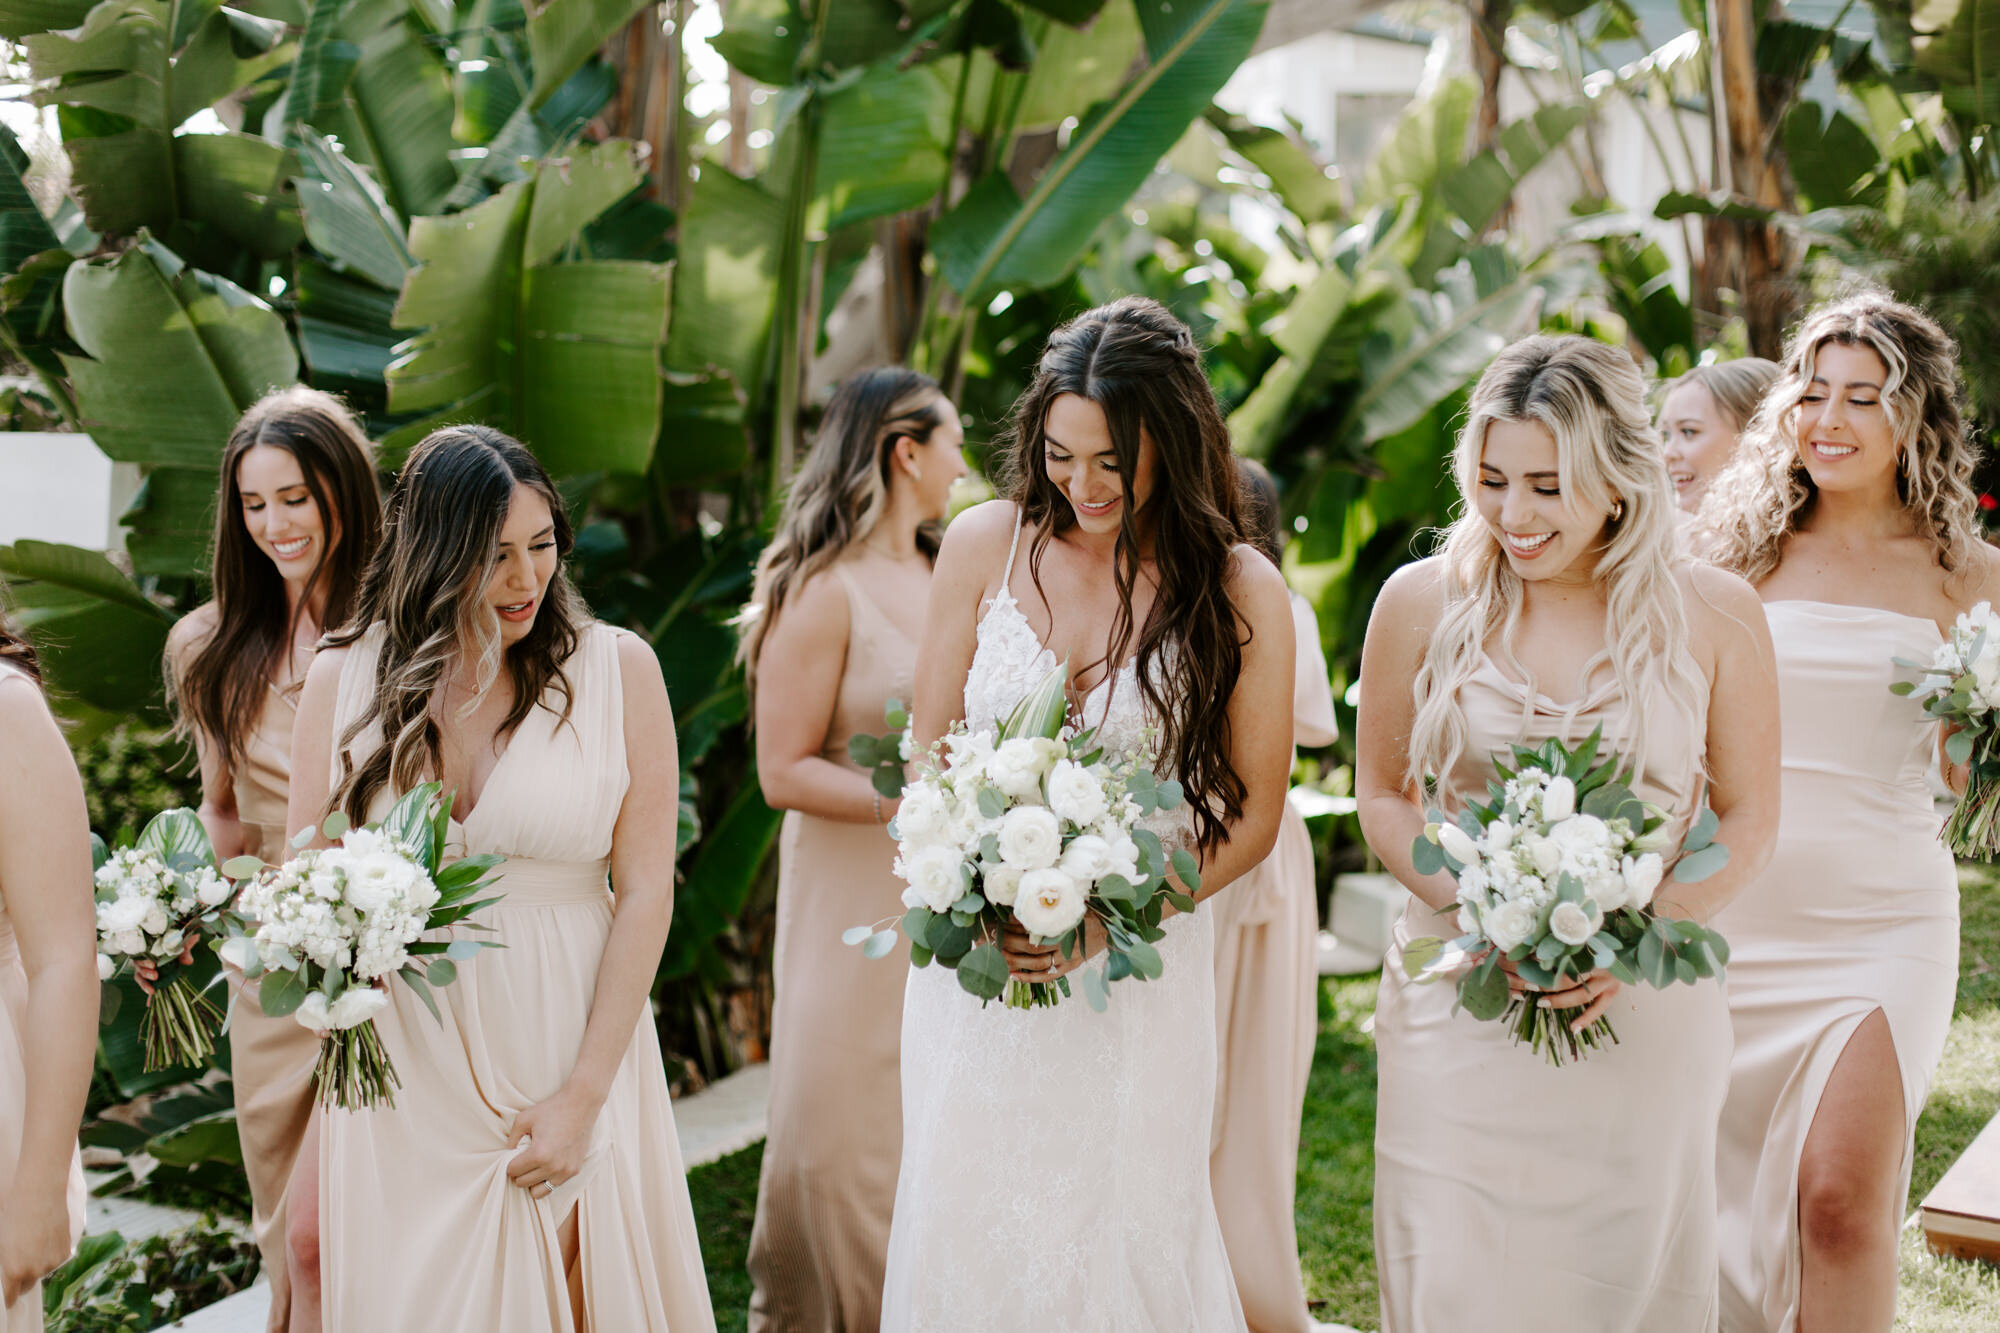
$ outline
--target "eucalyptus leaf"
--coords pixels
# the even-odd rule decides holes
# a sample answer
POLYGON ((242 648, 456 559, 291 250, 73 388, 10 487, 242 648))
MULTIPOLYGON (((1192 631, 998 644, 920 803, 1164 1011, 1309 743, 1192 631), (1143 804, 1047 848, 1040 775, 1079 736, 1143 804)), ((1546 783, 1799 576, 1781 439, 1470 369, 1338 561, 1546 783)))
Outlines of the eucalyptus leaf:
POLYGON ((851 946, 858 945, 869 939, 875 933, 873 926, 863 925, 857 925, 844 930, 841 937, 843 944, 851 946))
POLYGON ((304 977, 299 970, 276 970, 267 974, 261 983, 259 991, 259 1006, 267 1017, 282 1017, 295 1013, 309 991, 304 977))
POLYGON ((1481 1021, 1489 1021, 1499 1018, 1506 1010, 1509 1000, 1509 989, 1506 974, 1499 968, 1496 959, 1489 957, 1487 961, 1472 970, 1460 981, 1458 995, 1460 1005, 1473 1017, 1481 1021))
POLYGON ((960 960, 956 968, 961 988, 983 1000, 998 998, 1005 986, 1009 972, 1004 957, 994 944, 986 943, 970 951, 960 960))
POLYGON ((870 959, 878 959, 887 955, 894 947, 898 938, 897 932, 892 929, 884 929, 869 936, 863 946, 864 956, 870 959))
POLYGON ((1724 867, 1730 858, 1727 846, 1712 842, 1697 851, 1682 856, 1676 864, 1673 878, 1677 883, 1695 883, 1704 880, 1724 867))

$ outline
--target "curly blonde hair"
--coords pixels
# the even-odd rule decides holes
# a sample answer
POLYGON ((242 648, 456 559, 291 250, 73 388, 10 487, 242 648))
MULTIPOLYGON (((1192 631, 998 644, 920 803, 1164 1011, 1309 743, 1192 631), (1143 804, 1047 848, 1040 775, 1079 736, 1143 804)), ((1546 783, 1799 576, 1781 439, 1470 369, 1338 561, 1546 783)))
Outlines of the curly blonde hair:
POLYGON ((1878 291, 1864 291, 1817 307, 1795 328, 1784 357, 1781 374, 1743 434, 1737 453, 1711 486, 1696 519, 1695 543, 1704 558, 1757 584, 1780 564, 1785 540, 1810 517, 1818 496, 1797 444, 1799 407, 1813 380, 1818 352, 1829 343, 1872 350, 1888 371, 1881 398, 1898 452, 1897 494, 1933 544, 1941 567, 1954 579, 1971 571, 1978 542, 1977 501, 1972 482, 1975 459, 1961 410, 1956 345, 1938 325, 1918 308, 1878 291))
POLYGON ((1439 549, 1444 608, 1414 682, 1417 707, 1408 749, 1408 780, 1447 800, 1453 796, 1452 772, 1465 753, 1469 733, 1460 693, 1478 669, 1485 644, 1498 634, 1500 654, 1520 670, 1511 648, 1524 606, 1525 586, 1473 502, 1488 428, 1495 421, 1527 422, 1545 428, 1557 444, 1559 486, 1572 511, 1611 512, 1594 574, 1608 597, 1605 648, 1582 669, 1583 680, 1608 662, 1618 686, 1622 714, 1606 726, 1606 739, 1631 763, 1634 782, 1646 772, 1644 713, 1661 702, 1679 711, 1698 734, 1702 683, 1687 650, 1691 632, 1675 569, 1676 500, 1646 407, 1644 378, 1628 356, 1591 338, 1537 336, 1509 346, 1487 369, 1471 394, 1468 419, 1456 443, 1452 469, 1463 500, 1460 515, 1443 534, 1439 549))

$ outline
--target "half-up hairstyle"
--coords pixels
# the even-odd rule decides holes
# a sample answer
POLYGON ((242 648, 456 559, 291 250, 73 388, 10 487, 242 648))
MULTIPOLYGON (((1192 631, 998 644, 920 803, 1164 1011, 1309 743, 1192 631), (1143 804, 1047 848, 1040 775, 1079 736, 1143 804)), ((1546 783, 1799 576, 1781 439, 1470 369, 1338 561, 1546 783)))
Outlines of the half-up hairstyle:
POLYGON ((1716 477, 1697 516, 1697 541, 1704 557, 1756 584, 1778 567, 1785 539, 1809 518, 1818 494, 1805 465, 1796 435, 1801 403, 1812 386, 1819 350, 1829 343, 1872 350, 1888 371, 1880 397, 1898 453, 1897 491, 1948 576, 1963 577, 1972 569, 1978 541, 1977 502, 1972 480, 1976 460, 1961 411, 1956 347, 1950 337, 1920 309, 1871 290, 1825 304, 1810 312, 1792 334, 1778 380, 1754 417, 1732 462, 1716 477))
POLYGON ((578 646, 586 610, 559 562, 528 635, 503 653, 497 617, 485 597, 516 485, 529 486, 548 502, 559 560, 568 556, 575 537, 561 498, 544 469, 524 446, 500 431, 477 425, 456 425, 433 431, 410 452, 389 499, 383 542, 365 575, 352 621, 325 639, 324 646, 351 645, 377 624, 383 634, 369 701, 336 742, 342 774, 330 802, 358 823, 365 819, 372 798, 384 788, 403 793, 442 769, 440 734, 432 702, 460 663, 473 662, 478 700, 505 669, 515 695, 498 733, 505 738, 552 693, 561 697, 559 716, 567 721, 573 695, 563 667, 578 646), (373 725, 382 739, 371 752, 357 757, 352 748, 373 725))
POLYGON ((1513 638, 1523 612, 1525 587, 1475 503, 1487 431, 1495 421, 1534 423, 1556 441, 1560 493, 1571 512, 1610 511, 1593 575, 1607 595, 1606 646, 1581 669, 1584 683, 1607 662, 1616 680, 1622 717, 1607 729, 1606 741, 1632 763, 1634 782, 1646 771, 1646 711, 1662 705, 1678 709, 1698 735, 1702 682, 1687 652, 1690 630, 1675 567, 1676 498, 1645 406, 1643 378, 1628 354, 1586 337, 1537 335, 1506 348, 1488 368, 1473 390, 1451 465, 1463 501, 1459 516, 1444 532, 1439 548, 1444 608, 1414 682, 1416 709, 1409 746, 1409 780, 1447 799, 1455 796, 1451 775, 1465 752, 1468 730, 1460 693, 1478 669, 1486 644, 1497 639, 1499 656, 1535 686, 1513 654, 1513 638))
MULTIPOLYGON (((746 692, 754 703, 758 657, 763 643, 791 596, 813 576, 834 562, 851 543, 866 539, 886 511, 896 442, 907 437, 923 445, 942 421, 943 392, 931 377, 900 367, 881 367, 855 373, 840 385, 827 407, 813 445, 789 489, 773 536, 760 558, 752 597, 739 616, 738 659, 745 669, 746 692)), ((935 525, 924 524, 917 533, 918 549, 934 561, 941 537, 935 525)))
POLYGON ((260 446, 282 449, 295 457, 327 536, 299 603, 301 611, 320 588, 326 593, 321 626, 335 629, 349 618, 361 577, 381 538, 381 506, 368 439, 340 399, 301 384, 269 393, 245 412, 224 447, 210 564, 216 624, 177 670, 169 663, 169 688, 180 736, 203 733, 232 767, 238 762, 265 706, 268 687, 289 651, 296 628, 281 574, 249 534, 242 508, 239 472, 244 455, 260 446))
POLYGON ((1003 486, 1034 533, 1028 553, 1031 576, 1040 592, 1039 566, 1050 540, 1075 526, 1074 511, 1048 477, 1042 458, 1049 407, 1062 395, 1075 394, 1099 406, 1106 417, 1124 495, 1114 566, 1120 605, 1109 635, 1106 670, 1123 661, 1136 638, 1136 679, 1147 704, 1163 728, 1160 756, 1187 792, 1201 848, 1212 850, 1242 813, 1247 786, 1233 765, 1228 707, 1241 672, 1245 633, 1228 592, 1232 548, 1241 538, 1240 495, 1226 428, 1190 330, 1155 299, 1127 297, 1089 311, 1058 327, 1048 340, 1032 382, 1017 403, 1000 445, 1003 486), (1141 571, 1141 539, 1131 486, 1141 452, 1142 432, 1157 448, 1157 480, 1144 517, 1150 524, 1158 591, 1146 624, 1133 624, 1132 593, 1141 571))

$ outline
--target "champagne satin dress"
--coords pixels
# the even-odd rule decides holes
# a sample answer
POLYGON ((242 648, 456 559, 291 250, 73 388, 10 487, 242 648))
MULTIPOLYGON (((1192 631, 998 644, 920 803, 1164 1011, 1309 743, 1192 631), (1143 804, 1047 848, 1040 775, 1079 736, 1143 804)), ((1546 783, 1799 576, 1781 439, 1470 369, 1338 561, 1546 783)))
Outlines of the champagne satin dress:
MULTIPOLYGON (((880 1323, 884 1269, 901 1152, 900 1034, 907 967, 899 956, 872 961, 840 940, 844 929, 901 914, 900 883, 892 870, 896 847, 883 825, 832 820, 794 811, 784 817, 780 843, 769 1122, 747 1268, 755 1284, 748 1318, 752 1333, 864 1333, 880 1323)), ((851 624, 838 698, 821 756, 852 770, 846 743, 855 733, 882 733, 887 698, 910 704, 917 645, 872 599, 851 567, 838 562, 827 571, 844 587, 851 624)))
MULTIPOLYGON (((9 1199, 19 1158, 28 1094, 22 1025, 27 1021, 28 983, 21 964, 16 938, 7 910, 7 885, 0 883, 0 1205, 9 1199)), ((0 1307, 0 1333, 40 1333, 44 1326, 41 1284, 35 1284, 11 1305, 0 1307)), ((72 1157, 69 1188, 72 1243, 81 1236, 85 1218, 85 1186, 79 1159, 72 1157)), ((0 676, 25 673, 0 660, 0 676)), ((88 894, 91 888, 86 884, 75 886, 77 892, 88 894)))
MULTIPOLYGON (((1713 1160, 1731 1053, 1727 997, 1715 981, 1669 988, 1624 987, 1608 1011, 1620 1043, 1559 1069, 1513 1039, 1504 1024, 1452 1013, 1456 990, 1448 979, 1420 987, 1406 979, 1401 953, 1414 937, 1457 938, 1454 913, 1435 914, 1413 895, 1383 966, 1375 1023, 1379 1070, 1375 1189, 1375 1239, 1385 1333, 1547 1333, 1556 1328, 1608 1333, 1699 1333, 1717 1328, 1717 1254, 1713 1160)), ((1462 691, 1468 742, 1453 777, 1458 790, 1484 792, 1494 753, 1513 742, 1580 741, 1600 722, 1614 745, 1623 713, 1608 682, 1568 707, 1527 688, 1486 659, 1462 691)), ((1648 712, 1647 778, 1636 788, 1643 798, 1686 817, 1700 792, 1706 699, 1692 726, 1664 705, 1648 712)))
MULTIPOLYGON (((513 1117, 557 1092, 574 1067, 614 914, 606 875, 613 831, 628 784, 616 628, 592 623, 565 668, 574 697, 568 721, 539 706, 520 724, 463 823, 453 825, 468 854, 501 853, 500 902, 479 914, 499 944, 460 966, 455 984, 435 990, 442 1023, 399 981, 390 986, 391 1003, 374 1021, 402 1083, 393 1108, 325 1112, 321 1138, 320 1211, 324 1326, 332 1333, 713 1333, 714 1324, 653 1016, 643 1011, 598 1117, 583 1171, 542 1199, 507 1179, 513 1117), (560 1230, 574 1216, 578 1253, 566 1263, 560 1230)), ((382 631, 376 626, 350 649, 339 683, 333 733, 339 736, 363 708, 373 684, 382 631)), ((370 812, 379 818, 393 798, 385 791, 370 812)))
POLYGON ((1942 637, 1933 621, 1888 610, 1809 601, 1781 600, 1765 603, 1778 663, 1783 743, 1782 805, 1777 844, 1769 866, 1715 921, 1733 947, 1727 975, 1736 1049, 1718 1143, 1723 1326, 1727 1333, 1788 1333, 1797 1327, 1801 1266, 1797 1208, 1799 1161, 1828 1079, 1856 1028, 1879 1008, 1895 1042, 1905 1107, 1903 1181, 1891 1226, 1901 1223, 1911 1164, 1910 1143, 1950 1026, 1958 974, 1959 907, 1955 862, 1943 843, 1927 776, 1936 764, 1936 730, 1913 701, 1890 694, 1891 683, 1917 675, 1892 665, 1892 657, 1927 662, 1942 637))
MULTIPOLYGON (((1254 1333, 1307 1333, 1311 1326, 1298 1258, 1294 1204, 1300 1122, 1316 1037, 1318 980, 1316 949, 1318 914, 1313 848, 1304 819, 1288 800, 1274 851, 1267 859, 1210 901, 1216 920, 1215 970, 1218 1071, 1209 1171, 1218 1215, 1247 1323, 1254 1333)), ((1328 745, 1338 736, 1327 669, 1312 606, 1293 593, 1297 661, 1294 694, 1294 741, 1314 746, 1328 745)))

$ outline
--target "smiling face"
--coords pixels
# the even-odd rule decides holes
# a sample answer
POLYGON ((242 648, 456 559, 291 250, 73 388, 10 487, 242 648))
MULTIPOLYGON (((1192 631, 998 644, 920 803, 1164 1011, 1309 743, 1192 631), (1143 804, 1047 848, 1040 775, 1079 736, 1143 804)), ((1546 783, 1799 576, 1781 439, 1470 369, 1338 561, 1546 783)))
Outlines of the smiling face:
POLYGON ((517 482, 499 539, 498 560, 487 583, 485 600, 498 617, 502 646, 511 648, 531 631, 559 562, 552 511, 545 497, 535 488, 517 482))
POLYGON ((1879 354, 1867 347, 1827 341, 1815 351, 1812 378, 1797 410, 1796 439, 1800 457, 1815 486, 1822 491, 1860 493, 1885 489, 1894 496, 1900 456, 1882 397, 1888 371, 1879 354))
POLYGON ((1664 401, 1661 416, 1665 460, 1676 491, 1679 507, 1691 513, 1698 509, 1710 484, 1729 460, 1737 444, 1737 428, 1721 409, 1708 387, 1691 380, 1674 389, 1664 401))
POLYGON ((287 449, 261 444, 247 449, 237 462, 236 477, 242 520, 250 537, 288 583, 305 584, 336 539, 317 500, 313 497, 299 459, 287 449))
MULTIPOLYGON (((1126 491, 1105 413, 1098 404, 1077 394, 1061 394, 1051 403, 1043 430, 1043 462, 1048 479, 1070 504, 1079 529, 1094 536, 1115 536, 1120 530, 1126 491)), ((1142 514, 1152 496, 1157 465, 1157 447, 1142 427, 1139 453, 1130 483, 1131 499, 1136 511, 1142 514)))
POLYGON ((964 433, 956 406, 949 399, 940 397, 935 404, 940 420, 924 443, 909 438, 906 446, 899 440, 898 449, 907 447, 913 468, 905 474, 918 497, 920 516, 926 520, 942 520, 948 515, 952 485, 969 472, 963 456, 964 433))
POLYGON ((1481 455, 1476 503, 1478 512, 1501 547, 1514 571, 1527 581, 1588 581, 1594 574, 1609 512, 1569 507, 1561 490, 1558 447, 1548 429, 1533 421, 1495 420, 1487 428, 1481 455))

